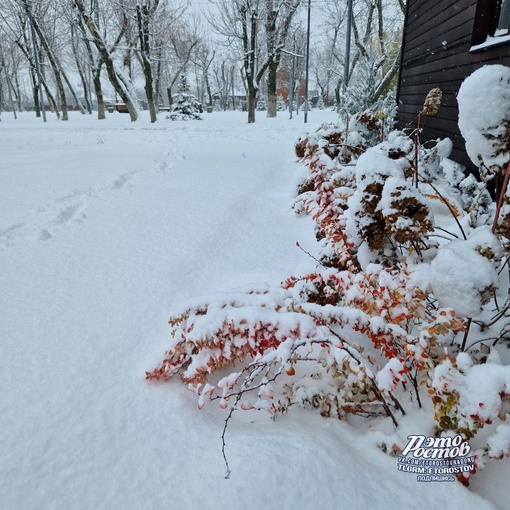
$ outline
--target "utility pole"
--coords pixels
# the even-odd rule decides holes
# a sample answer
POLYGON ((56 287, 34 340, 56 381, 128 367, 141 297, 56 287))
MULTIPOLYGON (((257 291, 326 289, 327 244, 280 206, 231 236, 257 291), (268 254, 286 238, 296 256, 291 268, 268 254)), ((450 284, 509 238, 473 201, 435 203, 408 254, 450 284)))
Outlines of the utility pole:
POLYGON ((309 106, 308 100, 309 82, 309 61, 310 39, 310 33, 311 11, 311 0, 308 0, 308 5, 307 28, 307 39, 306 62, 306 66, 305 89, 305 106, 304 119, 304 123, 307 123, 307 119, 309 106))
POLYGON ((296 89, 295 80, 295 61, 296 55, 295 57, 296 51, 296 34, 294 31, 293 46, 293 50, 291 70, 291 76, 289 80, 290 98, 290 103, 289 107, 290 115, 290 119, 292 119, 293 113, 293 106, 295 94, 295 87, 296 89))
POLYGON ((351 40, 352 20, 353 4, 353 0, 348 0, 348 11, 347 22, 346 45, 345 55, 344 72, 344 78, 342 86, 342 99, 341 103, 344 104, 344 100, 346 91, 348 86, 349 76, 350 58, 351 40))

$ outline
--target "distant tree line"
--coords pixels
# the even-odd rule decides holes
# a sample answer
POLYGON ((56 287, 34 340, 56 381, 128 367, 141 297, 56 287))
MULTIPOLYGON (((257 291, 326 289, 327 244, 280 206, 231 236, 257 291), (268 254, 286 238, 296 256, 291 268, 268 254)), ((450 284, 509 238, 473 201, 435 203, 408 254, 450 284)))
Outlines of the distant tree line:
MULTIPOLYGON (((40 117, 43 103, 62 120, 67 120, 70 103, 84 114, 97 110, 97 119, 104 119, 107 105, 113 96, 126 107, 132 121, 137 119, 141 101, 149 111, 151 122, 155 122, 160 107, 172 104, 172 94, 182 73, 187 74, 201 101, 221 109, 237 108, 239 95, 246 98, 248 122, 255 122, 256 101, 263 94, 267 102, 267 117, 275 117, 278 109, 278 71, 283 68, 289 71, 294 60, 295 78, 292 88, 303 78, 306 43, 306 0, 218 0, 202 7, 201 13, 185 4, 167 0, 6 0, 0 0, 0 109, 33 109, 40 117)), ((403 3, 399 0, 353 0, 353 40, 349 73, 351 89, 362 95, 368 103, 377 101, 391 90, 398 69, 403 3)), ((346 0, 311 0, 314 32, 312 36, 310 73, 325 105, 345 103, 343 86, 347 8, 346 0)), ((351 94, 351 104, 357 95, 351 94)))

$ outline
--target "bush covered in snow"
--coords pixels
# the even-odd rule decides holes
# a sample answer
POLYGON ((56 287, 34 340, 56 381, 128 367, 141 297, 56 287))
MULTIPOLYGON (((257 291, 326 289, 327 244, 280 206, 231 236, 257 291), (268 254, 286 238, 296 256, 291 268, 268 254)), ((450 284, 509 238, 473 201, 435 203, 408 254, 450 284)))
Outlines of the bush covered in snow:
POLYGON ((483 166, 492 171, 503 172, 510 161, 510 68, 502 65, 487 65, 477 70, 464 81, 459 91, 458 97, 459 109, 459 127, 466 142, 466 150, 470 158, 476 166, 483 166))
POLYGON ((201 120, 202 118, 200 115, 201 109, 201 105, 190 92, 189 86, 185 75, 183 73, 178 89, 178 93, 173 98, 172 110, 171 111, 167 118, 171 120, 201 120))
POLYGON ((256 111, 263 111, 267 110, 267 104, 265 99, 263 98, 259 98, 257 101, 256 111))
MULTIPOLYGON (((472 442, 478 469, 488 459, 510 455, 510 427, 502 423, 510 410, 510 372, 502 360, 508 354, 502 340, 508 341, 509 304, 505 266, 509 240, 490 229, 496 209, 484 186, 447 159, 452 148, 449 140, 439 141, 430 147, 419 146, 417 138, 395 131, 386 136, 385 117, 369 110, 303 136, 295 146, 301 167, 294 208, 297 214, 308 214, 314 219, 319 247, 315 272, 289 278, 278 287, 261 287, 191 304, 170 320, 173 339, 162 365, 146 375, 148 379, 167 379, 177 374, 198 396, 199 408, 212 399, 230 410, 226 424, 236 408, 267 410, 273 417, 297 404, 317 409, 323 415, 345 419, 354 414, 375 420, 385 417, 397 426, 404 415, 422 408, 434 416, 435 430, 425 431, 430 435, 459 434, 472 442)), ((400 451, 407 442, 398 432, 387 437, 392 451, 400 451)), ((424 106, 431 112, 436 108, 432 103, 424 106)), ((461 475, 466 484, 469 474, 461 475)))

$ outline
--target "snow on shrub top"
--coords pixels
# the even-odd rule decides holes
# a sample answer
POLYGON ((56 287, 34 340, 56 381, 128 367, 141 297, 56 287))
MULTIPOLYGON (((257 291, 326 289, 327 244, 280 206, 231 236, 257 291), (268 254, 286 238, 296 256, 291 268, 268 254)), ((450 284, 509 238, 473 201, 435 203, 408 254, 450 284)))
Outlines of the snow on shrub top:
POLYGON ((484 226, 475 230, 467 240, 458 240, 450 242, 440 249, 431 264, 430 282, 433 293, 443 307, 453 307, 459 315, 471 317, 478 315, 483 304, 487 303, 498 285, 497 263, 501 257, 502 251, 500 242, 491 232, 489 227, 484 226))
POLYGON ((462 135, 466 141, 466 150, 470 158, 476 166, 484 165, 492 171, 496 171, 507 164, 510 160, 510 68, 502 65, 492 65, 482 67, 470 75, 463 83, 458 93, 459 115, 459 127, 462 135))
MULTIPOLYGON (((356 167, 356 189, 348 200, 348 209, 345 214, 346 218, 346 232, 359 248, 366 242, 371 251, 383 253, 388 245, 389 240, 397 243, 416 242, 423 234, 433 229, 433 215, 419 191, 414 188, 408 178, 410 164, 407 158, 401 157, 402 151, 387 141, 369 149, 359 157, 356 167)), ((367 251, 362 246, 362 268, 371 258, 363 255, 367 251)))

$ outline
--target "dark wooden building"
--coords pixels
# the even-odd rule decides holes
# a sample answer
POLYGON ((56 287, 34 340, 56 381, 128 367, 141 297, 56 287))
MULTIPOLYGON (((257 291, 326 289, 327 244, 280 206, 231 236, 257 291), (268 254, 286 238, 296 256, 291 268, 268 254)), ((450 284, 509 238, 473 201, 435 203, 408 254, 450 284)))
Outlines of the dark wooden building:
POLYGON ((464 150, 465 145, 458 128, 458 106, 456 97, 462 81, 476 69, 487 64, 501 64, 510 66, 510 0, 408 0, 402 52, 402 59, 397 100, 399 105, 398 116, 399 127, 415 127, 416 116, 422 108, 425 97, 432 88, 439 87, 443 93, 442 105, 438 114, 434 117, 426 117, 424 125, 424 138, 429 139, 443 138, 447 136, 453 140, 454 148, 451 158, 471 168, 472 166, 464 150))

